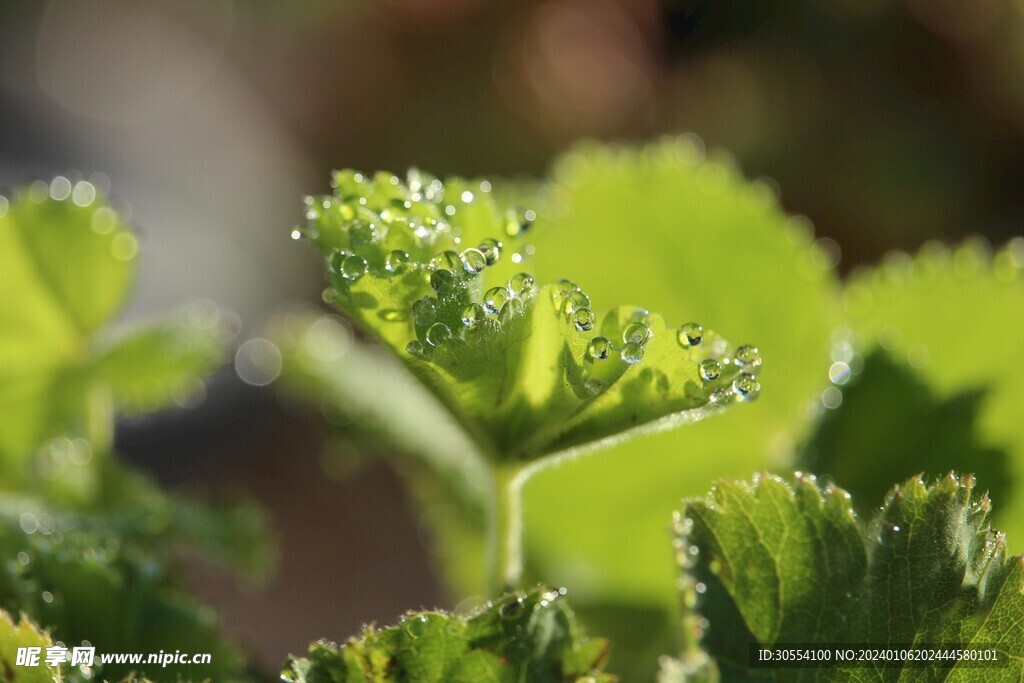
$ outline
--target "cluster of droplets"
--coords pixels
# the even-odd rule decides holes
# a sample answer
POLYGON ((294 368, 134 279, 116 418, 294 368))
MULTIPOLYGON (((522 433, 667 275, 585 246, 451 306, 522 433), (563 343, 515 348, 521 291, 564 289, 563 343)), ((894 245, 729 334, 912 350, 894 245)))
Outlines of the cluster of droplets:
POLYGON ((673 546, 677 563, 680 570, 678 585, 684 609, 683 622, 686 637, 693 643, 700 643, 708 626, 708 621, 699 611, 708 590, 707 585, 696 578, 695 570, 701 555, 700 548, 692 540, 691 536, 694 526, 694 520, 676 510, 673 514, 673 546))
MULTIPOLYGON (((497 262, 503 248, 498 240, 485 240, 475 247, 465 248, 459 220, 463 211, 471 211, 467 218, 489 229, 515 237, 527 230, 536 218, 534 211, 516 208, 501 213, 489 196, 491 185, 486 181, 475 183, 453 179, 446 184, 413 168, 404 180, 388 173, 379 173, 370 178, 356 171, 337 171, 332 178, 333 196, 305 197, 307 226, 292 230, 293 239, 309 237, 330 255, 331 270, 345 281, 353 282, 370 271, 382 276, 404 273, 411 268, 476 273, 497 262), (448 246, 442 269, 425 264, 430 254, 448 246)), ((438 276, 439 284, 445 285, 446 274, 438 276)), ((513 253, 513 261, 518 263, 522 257, 513 253)))
POLYGON ((469 275, 476 275, 486 267, 497 263, 501 253, 502 244, 496 240, 485 240, 480 249, 466 250, 462 255, 443 253, 434 259, 431 264, 435 268, 429 276, 430 283, 438 297, 424 297, 414 302, 411 308, 412 321, 417 329, 425 329, 422 341, 416 338, 407 344, 406 351, 413 356, 430 357, 434 348, 456 338, 465 339, 471 334, 497 332, 501 329, 500 319, 511 311, 521 311, 536 291, 536 285, 533 276, 525 272, 514 275, 503 285, 492 287, 483 294, 480 303, 470 301, 462 308, 459 318, 461 325, 454 330, 445 322, 439 319, 442 304, 446 297, 464 291, 452 269, 455 257, 462 263, 472 262, 471 266, 465 266, 463 270, 469 275))

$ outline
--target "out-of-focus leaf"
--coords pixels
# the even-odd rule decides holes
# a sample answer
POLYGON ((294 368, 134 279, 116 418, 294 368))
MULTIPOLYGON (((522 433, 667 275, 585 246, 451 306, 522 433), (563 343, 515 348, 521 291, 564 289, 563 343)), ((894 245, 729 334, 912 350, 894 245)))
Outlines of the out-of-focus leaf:
MULTIPOLYGON (((1019 626, 1024 609, 1024 557, 1006 558, 1005 537, 988 526, 989 500, 973 494, 974 478, 948 475, 929 487, 918 477, 894 488, 866 529, 858 525, 848 493, 834 486, 820 487, 812 477, 798 476, 792 484, 767 474, 752 484, 721 480, 704 500, 689 501, 677 522, 679 556, 684 567, 684 602, 707 622, 693 621, 702 646, 713 658, 722 680, 806 680, 810 681, 897 680, 1016 681, 1024 674, 1024 635, 1019 626), (953 650, 968 647, 996 649, 1006 666, 973 668, 970 662, 944 662, 949 667, 875 666, 758 670, 748 666, 750 643, 766 646, 793 644, 864 644, 883 648, 916 644, 953 650)), ((677 680, 714 679, 712 666, 686 677, 686 656, 672 668, 677 680)))
POLYGON ((223 359, 223 346, 214 327, 201 327, 186 321, 152 323, 130 331, 101 353, 92 370, 92 380, 109 388, 118 410, 125 412, 153 412, 177 403, 186 403, 192 395, 202 392, 202 378, 218 367, 223 359))
MULTIPOLYGON (((52 637, 70 647, 87 640, 101 653, 130 653, 183 652, 212 654, 210 665, 106 665, 101 672, 105 679, 116 680, 134 671, 158 681, 176 682, 180 677, 233 681, 245 681, 240 655, 218 635, 214 612, 188 596, 169 573, 168 548, 145 550, 154 539, 147 532, 133 537, 144 523, 54 509, 36 498, 4 494, 0 496, 0 554, 7 559, 0 573, 0 607, 12 613, 28 613, 38 622, 48 624, 52 637)), ((78 669, 68 669, 65 674, 70 681, 86 681, 78 669)))
POLYGON ((73 184, 60 177, 52 182, 50 197, 30 189, 10 202, 4 200, 0 217, 0 268, 9 284, 0 291, 0 469, 4 487, 20 486, 31 475, 39 446, 52 437, 86 437, 99 452, 108 449, 113 409, 137 412, 162 408, 173 402, 186 402, 193 391, 201 390, 200 377, 214 368, 224 347, 215 324, 198 324, 183 317, 180 323, 153 324, 110 343, 99 331, 121 308, 133 277, 138 244, 133 233, 86 181, 73 184))
POLYGON ((305 233, 326 255, 338 306, 397 353, 458 420, 488 460, 526 462, 545 455, 594 446, 636 430, 660 430, 703 417, 708 407, 755 396, 761 387, 753 377, 761 363, 754 347, 732 348, 709 329, 679 347, 677 329, 667 328, 660 316, 635 307, 616 308, 602 318, 591 308, 590 298, 571 281, 539 287, 528 273, 518 273, 497 287, 486 289, 489 262, 501 260, 498 242, 456 251, 463 244, 475 244, 486 232, 504 238, 522 231, 531 214, 503 216, 488 194, 488 185, 455 180, 443 183, 414 172, 405 182, 384 174, 370 180, 353 171, 334 175, 335 195, 310 199, 305 233))
POLYGON ((613 677, 602 672, 609 648, 607 641, 585 637, 560 592, 541 588, 529 593, 508 595, 468 616, 434 612, 407 613, 399 625, 380 629, 370 626, 340 647, 325 641, 312 644, 307 657, 291 659, 282 675, 283 680, 299 683, 520 683, 612 683, 613 677))
POLYGON ((48 665, 45 660, 46 648, 52 646, 51 638, 22 614, 17 622, 5 611, 0 608, 0 679, 6 683, 59 683, 63 680, 59 667, 48 665), (38 666, 17 665, 17 653, 20 648, 37 648, 38 666))
MULTIPOLYGON (((31 190, 9 202, 5 199, 0 206, 0 272, 4 273, 5 285, 0 292, 0 407, 10 428, 0 429, 0 467, 9 483, 19 480, 21 465, 44 438, 59 433, 52 430, 54 418, 64 417, 67 402, 83 402, 84 392, 67 377, 70 370, 81 367, 90 354, 89 341, 91 334, 117 312, 123 302, 134 271, 135 238, 111 209, 98 199, 90 202, 52 199, 31 190)), ((59 196, 64 196, 59 182, 54 180, 59 196)))
POLYGON ((894 360, 883 350, 877 349, 864 360, 862 371, 843 387, 841 405, 825 414, 817 426, 814 436, 805 447, 803 464, 807 470, 832 477, 836 483, 852 494, 860 513, 876 508, 888 489, 883 482, 900 481, 919 473, 933 479, 950 470, 971 472, 988 485, 993 500, 1008 500, 1014 488, 1006 452, 978 443, 977 419, 985 404, 984 389, 969 390, 939 400, 919 377, 920 372, 894 360))
MULTIPOLYGON (((979 448, 1004 451, 1009 454, 1007 480, 1024 481, 1024 422, 1020 418, 1020 388, 1024 382, 1024 365, 1020 361, 1024 341, 1024 239, 1017 238, 993 256, 982 242, 968 242, 953 250, 929 243, 915 256, 891 254, 880 267, 854 275, 846 289, 844 301, 856 339, 867 353, 879 345, 902 366, 910 365, 940 401, 950 401, 972 392, 985 392, 977 410, 975 442, 979 448)), ((1019 490, 1001 492, 996 505, 996 523, 1007 532, 1012 543, 1020 544, 1024 538, 1024 499, 1019 490)), ((904 462, 912 470, 928 470, 941 465, 925 453, 907 453, 904 462)), ((968 466, 970 470, 985 466, 985 460, 968 466)))

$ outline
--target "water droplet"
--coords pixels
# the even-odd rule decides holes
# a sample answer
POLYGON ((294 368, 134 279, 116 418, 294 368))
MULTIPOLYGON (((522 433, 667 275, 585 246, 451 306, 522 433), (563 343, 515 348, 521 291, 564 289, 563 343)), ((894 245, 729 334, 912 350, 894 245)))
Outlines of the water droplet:
POLYGON ((578 330, 583 331, 588 331, 594 328, 594 316, 589 308, 581 308, 573 313, 573 321, 578 330))
POLYGON ((432 325, 428 330, 425 336, 426 342, 432 346, 437 346, 446 341, 452 337, 452 333, 449 327, 445 323, 439 322, 432 325))
POLYGON ((639 309, 632 313, 629 319, 630 322, 642 323, 649 326, 650 322, 650 312, 644 309, 639 309))
POLYGON ((498 315, 508 301, 510 297, 508 290, 502 287, 494 287, 487 291, 484 296, 483 304, 487 312, 493 315, 498 315))
POLYGON ((362 257, 355 254, 347 255, 341 262, 340 267, 340 273, 346 280, 355 281, 367 273, 367 261, 362 257))
POLYGON ((483 252, 478 249, 468 248, 461 253, 461 259, 464 270, 469 273, 474 274, 481 272, 488 264, 487 258, 483 252))
POLYGON ((607 359, 610 355, 613 347, 607 338, 601 336, 593 338, 588 345, 586 352, 586 357, 594 361, 607 359))
POLYGON ((357 246, 366 246, 374 243, 379 239, 380 235, 377 225, 371 222, 363 220, 353 220, 348 229, 350 242, 357 246))
POLYGON ((430 285, 434 290, 440 294, 446 293, 452 289, 456 280, 456 274, 451 270, 443 268, 431 272, 429 280, 430 285))
POLYGON ((555 291, 562 296, 566 296, 579 289, 575 283, 567 279, 560 279, 555 285, 555 291))
POLYGON ((328 267, 331 272, 340 275, 341 271, 342 263, 349 253, 343 250, 336 249, 330 253, 328 260, 328 267))
POLYGON ((752 373, 761 367, 762 361, 758 348, 754 345, 746 344, 737 348, 734 358, 745 372, 752 373))
POLYGON ((497 240, 488 238, 482 241, 477 249, 483 254, 487 265, 493 265, 498 262, 503 244, 497 240))
POLYGON ((651 336, 651 330, 647 325, 641 322, 632 322, 627 324, 623 332, 623 341, 626 343, 633 343, 642 344, 646 343, 651 336))
POLYGON ((408 252, 397 249, 390 252, 386 259, 386 269, 392 273, 398 273, 403 271, 408 267, 411 258, 408 252))
POLYGON ((423 356, 425 351, 423 344, 418 340, 413 340, 408 343, 406 347, 406 351, 411 355, 416 356, 423 356))
POLYGON ((482 305, 473 303, 464 308, 461 315, 461 320, 466 327, 472 327, 485 318, 485 312, 482 305))
POLYGON ((758 396, 761 388, 754 376, 746 373, 742 373, 732 382, 733 390, 738 398, 743 401, 754 401, 758 396))
POLYGON ((508 620, 513 620, 519 618, 523 613, 525 609, 525 605, 523 599, 516 595, 512 600, 502 605, 499 611, 502 618, 508 620))
POLYGON ((404 632, 412 639, 417 639, 426 633, 428 624, 426 616, 419 616, 406 620, 403 625, 404 632))
POLYGON ((412 308, 412 318, 415 325, 421 327, 425 327, 435 321, 436 314, 436 304, 433 298, 425 297, 413 303, 412 308))
POLYGON ((430 268, 434 270, 445 269, 454 271, 462 268, 462 262, 458 253, 452 250, 447 250, 442 252, 433 258, 430 263, 430 268))
POLYGON ((709 358, 704 360, 699 364, 699 368, 701 376, 704 381, 713 381, 719 378, 721 374, 721 366, 716 360, 709 358))
POLYGON ((698 346, 701 342, 703 337, 703 329, 701 325, 697 323, 692 322, 684 324, 680 327, 677 333, 677 340, 680 346, 684 348, 689 348, 694 346, 698 346))
POLYGON ((634 341, 628 341, 623 347, 620 354, 623 361, 630 365, 638 363, 642 360, 644 353, 642 345, 638 342, 634 341))
POLYGON ((604 390, 606 383, 605 381, 597 378, 591 378, 585 382, 584 386, 587 391, 592 394, 597 394, 604 390))
POLYGON ((725 388, 719 388, 712 392, 709 397, 710 402, 715 405, 725 405, 732 401, 735 395, 733 392, 725 388))
POLYGON ((534 286, 534 280, 533 276, 527 273, 518 273, 508 280, 508 290, 515 296, 524 296, 531 292, 534 286))
POLYGON ((565 301, 564 309, 566 313, 573 313, 577 310, 584 308, 589 308, 590 304, 590 297, 580 290, 570 292, 565 301))

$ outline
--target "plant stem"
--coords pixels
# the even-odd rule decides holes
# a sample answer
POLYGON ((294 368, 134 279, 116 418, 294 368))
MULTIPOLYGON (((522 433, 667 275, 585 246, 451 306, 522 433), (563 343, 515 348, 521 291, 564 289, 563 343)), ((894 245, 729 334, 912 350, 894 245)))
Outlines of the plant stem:
POLYGON ((519 587, 523 571, 522 542, 522 491, 524 467, 516 465, 497 465, 493 471, 493 491, 489 533, 491 589, 494 596, 519 587))

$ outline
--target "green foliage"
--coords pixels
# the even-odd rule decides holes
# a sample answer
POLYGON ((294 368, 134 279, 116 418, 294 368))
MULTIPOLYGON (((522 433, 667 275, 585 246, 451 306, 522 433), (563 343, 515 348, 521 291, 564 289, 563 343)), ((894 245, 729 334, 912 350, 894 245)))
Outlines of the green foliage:
MULTIPOLYGON (((698 142, 686 136, 636 148, 582 146, 557 162, 532 240, 537 248, 532 267, 541 278, 559 272, 590 283, 594 298, 618 304, 644 300, 668 318, 709 320, 738 339, 755 339, 767 362, 760 377, 766 388, 758 402, 743 410, 727 412, 681 430, 625 441, 595 456, 541 472, 528 483, 524 492, 528 557, 537 558, 539 575, 575 588, 577 610, 585 615, 587 604, 628 603, 673 610, 673 561, 665 542, 665 524, 681 495, 699 495, 718 476, 746 477, 753 470, 786 464, 791 450, 806 431, 805 405, 827 382, 829 337, 840 320, 837 285, 829 255, 815 244, 809 222, 780 212, 769 187, 745 181, 727 158, 705 159, 698 142)), ((634 631, 639 625, 624 623, 623 632, 634 631)), ((608 631, 615 643, 621 634, 608 631)))
POLYGON ((154 324, 112 340, 99 333, 124 304, 134 277, 137 240, 115 212, 98 199, 54 200, 26 192, 9 204, 5 199, 0 217, 0 269, 9 281, 0 294, 0 409, 5 428, 0 431, 0 472, 7 487, 24 485, 35 464, 31 461, 38 446, 51 437, 81 436, 93 442, 94 450, 103 450, 109 443, 110 410, 154 410, 173 404, 220 362, 221 350, 216 324, 183 316, 181 322, 154 324))
MULTIPOLYGON (((844 294, 845 306, 855 339, 866 352, 880 346, 903 367, 910 366, 940 402, 961 401, 972 394, 979 395, 973 448, 989 453, 966 468, 995 468, 995 475, 1016 483, 1024 478, 1024 424, 1020 419, 1020 387, 1024 379, 1024 367, 1018 360, 1024 344, 1024 325, 1020 313, 1024 308, 1024 240, 1018 238, 993 255, 981 241, 970 241, 953 250, 929 243, 914 257, 898 253, 888 256, 880 267, 852 276, 844 294), (1005 475, 998 468, 996 450, 1007 454, 1005 475), (974 340, 979 346, 976 351, 965 351, 964 340, 974 340)), ((1017 544, 1024 535, 1024 495, 1006 489, 997 492, 997 522, 1017 544)), ((922 451, 902 453, 905 472, 960 467, 960 463, 941 460, 922 451)), ((883 399, 874 415, 890 412, 908 422, 916 417, 912 411, 905 414, 903 402, 883 399)), ((876 466, 879 453, 870 451, 860 454, 867 470, 876 466)), ((898 443, 905 428, 896 422, 887 437, 898 443)))
MULTIPOLYGON (((746 184, 727 160, 706 161, 693 141, 685 137, 635 149, 581 148, 558 162, 551 181, 528 193, 496 186, 495 195, 533 195, 538 215, 535 226, 508 242, 499 265, 485 269, 482 289, 501 282, 513 269, 494 277, 494 267, 510 267, 512 251, 542 280, 552 281, 567 274, 587 284, 593 298, 624 306, 643 300, 675 320, 722 321, 742 339, 757 339, 769 374, 781 379, 752 406, 691 424, 687 429, 604 443, 606 450, 591 457, 568 460, 534 473, 524 488, 526 567, 531 576, 574 586, 577 611, 618 640, 642 642, 654 650, 671 641, 676 607, 671 553, 665 542, 664 526, 681 493, 697 494, 719 475, 744 476, 752 470, 786 462, 794 446, 807 432, 806 405, 826 385, 831 332, 842 318, 830 253, 816 245, 807 220, 780 213, 767 186, 746 184)), ((396 392, 374 392, 373 386, 409 385, 400 366, 364 354, 359 344, 326 364, 314 351, 300 325, 284 337, 286 381, 308 393, 331 415, 357 416, 350 424, 366 424, 368 405, 384 435, 418 434, 452 420, 434 420, 436 409, 404 392, 402 407, 377 405, 396 392)), ((478 502, 434 514, 435 535, 444 546, 446 575, 460 595, 484 590, 478 552, 485 529, 478 502)), ((478 469, 470 464, 467 477, 456 476, 440 490, 454 501, 488 495, 478 469)), ((654 659, 638 646, 635 660, 622 651, 615 665, 635 677, 649 676, 654 659)), ((414 453, 424 444, 451 445, 447 427, 416 444, 398 440, 399 450, 414 453)), ((414 476, 415 489, 425 497, 437 496, 437 488, 414 476)), ((462 244, 469 244, 503 224, 494 218, 462 244)), ((336 206, 337 197, 312 199, 310 207, 336 206)), ((399 347, 410 337, 398 335, 390 345, 399 347)), ((670 352, 672 344, 650 348, 670 352)))
POLYGON ((945 680, 1020 680, 1024 641, 1019 625, 1024 608, 1024 557, 1007 558, 1005 537, 988 526, 990 504, 987 495, 976 496, 974 477, 949 475, 928 486, 917 476, 896 487, 865 528, 858 524, 848 492, 833 486, 820 486, 814 477, 798 475, 792 483, 766 474, 749 483, 721 480, 704 500, 690 500, 677 520, 678 554, 684 569, 683 590, 688 622, 712 662, 694 648, 665 669, 677 680, 708 680, 720 675, 722 680, 945 680), (748 645, 753 642, 765 645, 800 643, 942 644, 953 648, 984 644, 1010 656, 1009 668, 965 668, 790 669, 748 670, 748 645))
POLYGON ((414 172, 407 186, 385 175, 353 184, 351 175, 338 176, 336 195, 310 200, 310 224, 305 230, 333 265, 331 299, 394 350, 455 417, 438 420, 422 389, 403 392, 403 404, 393 410, 366 387, 410 385, 403 367, 368 355, 360 345, 323 363, 313 326, 328 327, 318 316, 292 328, 286 338, 286 377, 313 392, 328 416, 344 412, 398 443, 398 451, 418 455, 435 477, 413 476, 415 488, 426 500, 445 494, 455 504, 432 516, 449 577, 459 593, 479 593, 482 585, 479 557, 488 494, 477 459, 440 454, 474 441, 485 460, 526 459, 585 446, 605 446, 601 454, 534 470, 523 491, 527 577, 573 586, 577 613, 616 642, 629 642, 612 666, 638 680, 652 673, 650 650, 671 640, 678 610, 664 525, 680 494, 697 495, 720 476, 743 477, 753 470, 789 469, 796 459, 854 492, 862 511, 872 509, 884 497, 882 485, 920 472, 973 471, 992 484, 1001 523, 1014 531, 1024 517, 1014 482, 1024 474, 1024 432, 1015 415, 1022 333, 1024 242, 1016 240, 993 256, 978 242, 951 251, 930 245, 918 256, 892 255, 878 269, 856 273, 842 289, 834 273, 839 248, 829 240, 816 241, 807 219, 785 216, 767 184, 745 182, 727 158, 706 159, 695 140, 686 136, 639 148, 581 146, 558 162, 549 181, 537 188, 497 187, 492 196, 514 197, 536 207, 536 221, 528 231, 474 182, 438 183, 414 172), (611 306, 608 335, 598 323, 592 333, 615 339, 640 300, 675 320, 711 320, 740 339, 757 338, 771 388, 757 404, 676 430, 629 439, 634 421, 658 425, 665 396, 655 393, 660 382, 686 387, 687 378, 670 371, 679 357, 656 328, 642 363, 657 374, 631 386, 620 379, 603 390, 616 406, 576 421, 570 403, 590 377, 574 373, 574 330, 564 315, 539 308, 547 290, 557 305, 566 299, 558 289, 546 290, 496 318, 501 335, 478 339, 459 324, 464 306, 487 299, 488 287, 508 281, 510 260, 526 263, 539 282, 565 277, 588 283, 588 295, 611 306), (410 259, 419 266, 395 275, 385 267, 389 240, 410 233, 408 222, 425 221, 435 243, 410 259), (467 273, 445 230, 468 246, 507 227, 503 260, 479 273, 467 273), (426 333, 437 320, 458 332, 433 349, 426 333), (415 313, 431 312, 424 304, 401 308, 404 287, 406 302, 432 298, 434 318, 418 326, 415 313), (351 251, 367 262, 354 280, 343 273, 351 251), (452 290, 444 278, 429 280, 437 268, 457 274, 452 290), (965 354, 962 338, 977 339, 984 350, 965 354), (474 212, 455 200, 472 192, 474 212))
POLYGON ((634 307, 621 307, 601 316, 592 310, 589 296, 568 280, 540 287, 528 273, 505 276, 500 239, 513 240, 532 220, 532 212, 502 212, 490 196, 489 183, 450 180, 446 184, 415 171, 404 182, 383 173, 371 179, 350 171, 334 175, 335 195, 309 199, 305 233, 327 258, 337 305, 395 351, 452 413, 488 460, 521 462, 598 443, 637 429, 662 429, 703 416, 706 406, 755 395, 760 387, 752 378, 735 385, 747 390, 732 391, 740 371, 755 371, 761 361, 733 362, 733 349, 710 330, 703 330, 703 342, 679 346, 676 329, 669 329, 660 316, 634 307))
MULTIPOLYGON (((177 534, 159 527, 160 519, 138 520, 156 527, 148 530, 128 529, 116 517, 78 516, 40 506, 38 502, 24 498, 5 498, 0 513, 0 553, 10 559, 0 579, 0 606, 9 611, 29 613, 40 623, 48 624, 53 637, 69 645, 88 640, 101 652, 155 652, 160 651, 211 652, 212 664, 158 667, 145 671, 157 680, 176 680, 180 676, 212 677, 216 680, 240 680, 241 656, 218 635, 215 616, 210 609, 196 604, 170 572, 170 557, 153 549, 157 542, 171 543, 177 534)), ((143 667, 106 665, 103 675, 114 680, 143 667)), ((69 680, 82 680, 78 671, 68 671, 69 680)))
POLYGON ((0 610, 0 679, 6 683, 59 683, 62 679, 60 670, 45 663, 43 656, 38 667, 23 667, 15 665, 18 648, 37 647, 43 651, 52 644, 50 637, 22 614, 17 624, 7 612, 0 610))
MULTIPOLYGON (((200 548, 211 558, 257 576, 269 566, 261 513, 246 503, 217 508, 168 496, 146 479, 112 459, 113 419, 116 413, 139 413, 187 403, 202 388, 201 377, 219 365, 224 345, 216 308, 200 304, 187 309, 175 320, 145 324, 114 335, 104 329, 125 302, 134 274, 137 243, 133 234, 88 183, 71 184, 57 178, 48 197, 35 186, 0 206, 0 266, 11 281, 0 293, 0 511, 0 554, 6 559, 0 574, 0 606, 13 614, 26 613, 66 644, 88 640, 104 652, 154 652, 164 649, 213 653, 213 665, 172 672, 172 667, 147 672, 159 680, 175 680, 181 675, 211 676, 218 680, 240 680, 242 659, 216 632, 213 614, 188 596, 175 575, 175 550, 185 544, 200 548)), ((104 676, 124 676, 130 671, 109 667, 104 676)), ((76 681, 82 672, 67 672, 76 681)))
POLYGON ((324 641, 312 644, 307 658, 292 658, 281 677, 285 680, 300 683, 516 683, 520 681, 535 683, 611 683, 616 679, 602 672, 609 648, 606 640, 585 638, 561 592, 540 588, 531 592, 510 594, 466 616, 433 611, 406 614, 399 625, 382 629, 370 626, 340 647, 324 641))

